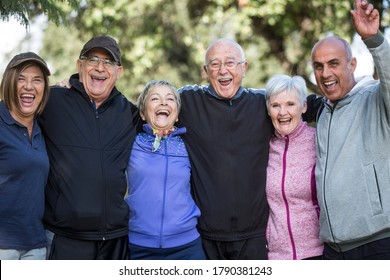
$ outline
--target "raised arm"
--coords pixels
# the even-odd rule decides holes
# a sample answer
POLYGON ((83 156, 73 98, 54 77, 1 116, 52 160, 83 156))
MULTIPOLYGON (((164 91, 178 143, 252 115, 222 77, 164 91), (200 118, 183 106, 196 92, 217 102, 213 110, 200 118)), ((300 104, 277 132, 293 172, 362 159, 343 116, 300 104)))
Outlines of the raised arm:
POLYGON ((374 8, 372 4, 370 4, 365 0, 355 0, 355 10, 351 12, 353 22, 357 32, 361 37, 373 56, 374 63, 379 77, 380 85, 379 94, 376 96, 384 101, 377 103, 384 106, 383 109, 377 112, 384 112, 384 115, 390 124, 390 67, 389 63, 390 59, 390 47, 387 41, 379 31, 379 26, 380 16, 378 10, 374 8))
POLYGON ((352 21, 353 21, 356 30, 363 40, 373 37, 376 35, 379 29, 379 23, 380 19, 379 10, 375 9, 373 5, 365 0, 355 0, 355 10, 351 10, 352 21))

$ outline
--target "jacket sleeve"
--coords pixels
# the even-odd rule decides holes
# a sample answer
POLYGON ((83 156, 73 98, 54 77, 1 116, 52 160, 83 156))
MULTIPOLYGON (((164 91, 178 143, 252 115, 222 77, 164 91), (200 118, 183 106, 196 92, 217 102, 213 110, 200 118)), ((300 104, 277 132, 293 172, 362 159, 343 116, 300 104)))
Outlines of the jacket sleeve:
POLYGON ((302 116, 304 121, 308 123, 315 122, 317 122, 318 118, 324 107, 323 98, 322 96, 318 96, 314 94, 310 94, 307 98, 307 110, 302 116))
POLYGON ((369 50, 373 58, 375 67, 377 71, 379 78, 380 83, 379 86, 379 93, 378 98, 382 98, 382 104, 384 107, 384 115, 390 124, 390 46, 387 40, 383 36, 379 31, 377 35, 372 38, 364 40, 364 42, 369 50))

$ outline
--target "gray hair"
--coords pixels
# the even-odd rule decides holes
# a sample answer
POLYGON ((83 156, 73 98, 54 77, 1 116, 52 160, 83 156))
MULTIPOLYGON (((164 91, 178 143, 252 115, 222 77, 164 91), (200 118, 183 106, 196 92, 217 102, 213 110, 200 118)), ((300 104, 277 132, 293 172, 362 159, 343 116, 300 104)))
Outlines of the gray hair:
POLYGON ((302 108, 306 101, 307 93, 307 89, 305 80, 299 76, 293 76, 291 77, 287 75, 273 75, 269 80, 266 85, 265 91, 266 97, 266 104, 268 109, 269 107, 271 96, 275 96, 285 91, 292 92, 296 93, 300 101, 302 108))
POLYGON ((171 89, 175 96, 178 109, 179 113, 181 108, 181 103, 180 94, 179 94, 177 89, 173 84, 168 81, 164 80, 150 80, 146 85, 144 89, 137 99, 137 106, 140 112, 145 112, 145 100, 150 90, 158 86, 166 86, 171 89))

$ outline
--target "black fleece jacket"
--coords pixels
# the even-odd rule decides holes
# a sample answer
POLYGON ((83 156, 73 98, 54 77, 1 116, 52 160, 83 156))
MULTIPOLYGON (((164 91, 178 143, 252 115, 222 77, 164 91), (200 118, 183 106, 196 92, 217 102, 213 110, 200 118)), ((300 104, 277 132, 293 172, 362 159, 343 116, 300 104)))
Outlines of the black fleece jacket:
POLYGON ((115 88, 108 99, 96 110, 79 80, 78 73, 70 77, 71 88, 52 87, 48 104, 39 118, 39 123, 44 134, 50 163, 50 170, 48 182, 46 189, 46 200, 44 220, 45 227, 55 233, 72 238, 87 240, 107 240, 127 235, 129 212, 128 207, 124 200, 127 189, 127 185, 125 172, 131 149, 136 133, 136 124, 138 120, 138 112, 135 106, 130 102, 115 88))
MULTIPOLYGON (((264 91, 240 88, 234 98, 229 100, 218 97, 214 90, 211 86, 199 86, 195 85, 181 88, 182 109, 179 118, 179 126, 185 126, 188 132, 182 136, 188 150, 192 167, 192 191, 194 199, 201 211, 198 228, 203 238, 222 241, 233 241, 264 236, 268 218, 268 205, 265 194, 266 170, 268 162, 269 141, 274 129, 267 112, 264 91)), ((317 108, 322 102, 313 95, 308 98, 308 121, 315 120, 314 100, 317 108)))

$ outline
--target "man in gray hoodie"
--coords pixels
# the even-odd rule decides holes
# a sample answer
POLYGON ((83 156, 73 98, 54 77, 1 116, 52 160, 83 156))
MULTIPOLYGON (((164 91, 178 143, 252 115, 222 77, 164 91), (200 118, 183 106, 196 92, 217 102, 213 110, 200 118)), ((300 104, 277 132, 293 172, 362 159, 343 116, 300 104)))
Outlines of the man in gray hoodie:
POLYGON ((355 10, 350 12, 357 32, 371 53, 379 76, 379 82, 368 76, 355 79, 354 73, 357 63, 351 52, 350 45, 344 40, 334 36, 326 38, 316 43, 312 51, 312 63, 317 84, 324 95, 325 107, 318 121, 317 128, 317 152, 316 175, 318 198, 320 209, 320 239, 325 242, 323 259, 390 259, 390 61, 390 46, 379 31, 380 12, 365 0, 355 0, 355 10))

